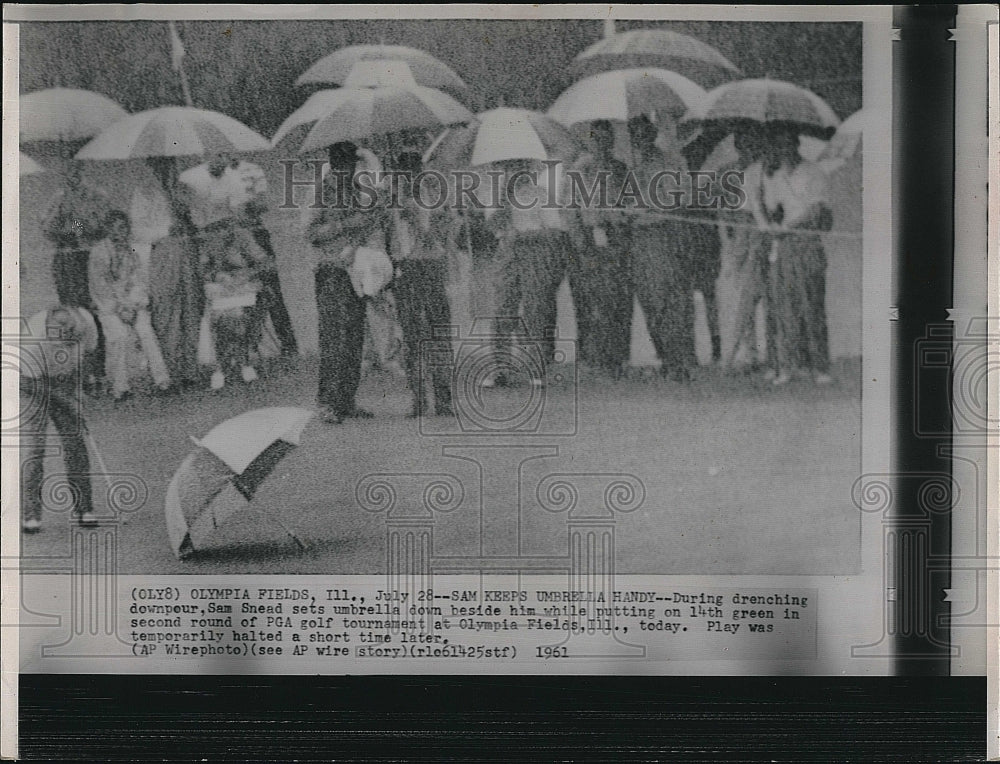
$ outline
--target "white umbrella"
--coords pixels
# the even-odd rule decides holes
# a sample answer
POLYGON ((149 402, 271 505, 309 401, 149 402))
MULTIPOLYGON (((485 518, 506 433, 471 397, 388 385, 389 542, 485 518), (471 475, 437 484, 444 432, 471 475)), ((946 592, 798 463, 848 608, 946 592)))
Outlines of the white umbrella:
POLYGON ((208 156, 222 153, 264 151, 271 147, 266 139, 239 121, 218 112, 183 106, 166 106, 130 115, 110 125, 80 150, 75 158, 94 160, 124 160, 136 158, 193 156, 208 156))
POLYGON ((466 84, 451 68, 433 56, 419 49, 399 45, 369 44, 349 46, 334 52, 316 62, 296 81, 297 85, 314 83, 348 85, 347 79, 358 64, 384 67, 388 63, 397 69, 399 63, 404 63, 416 82, 425 87, 442 88, 458 94, 466 89, 466 84))
POLYGON ((21 142, 44 141, 76 141, 91 138, 109 125, 127 116, 127 112, 118 104, 106 96, 89 90, 66 88, 51 88, 23 95, 19 98, 19 130, 21 142))
POLYGON ((29 175, 42 173, 46 171, 41 165, 29 156, 19 151, 19 177, 23 177, 29 175))
POLYGON ((587 77, 575 83, 561 94, 548 111, 548 115, 566 126, 598 120, 624 121, 643 114, 657 113, 677 120, 690 109, 698 107, 706 96, 705 91, 692 81, 675 72, 653 68, 616 70, 587 77))
POLYGON ((315 93, 281 125, 271 141, 276 146, 301 133, 297 128, 310 128, 298 151, 305 153, 342 141, 360 141, 371 137, 412 129, 430 129, 467 122, 474 116, 467 109, 449 95, 429 87, 396 85, 389 87, 357 88, 343 88, 315 93))

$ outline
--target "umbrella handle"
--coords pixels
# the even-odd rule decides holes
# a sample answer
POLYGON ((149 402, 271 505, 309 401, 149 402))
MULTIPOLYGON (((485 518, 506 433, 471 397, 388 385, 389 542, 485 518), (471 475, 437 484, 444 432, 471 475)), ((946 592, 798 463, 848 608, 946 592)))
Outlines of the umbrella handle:
POLYGON ((269 517, 261 508, 260 512, 265 522, 271 522, 276 525, 295 541, 301 551, 308 549, 308 545, 303 542, 296 534, 276 517, 269 517))

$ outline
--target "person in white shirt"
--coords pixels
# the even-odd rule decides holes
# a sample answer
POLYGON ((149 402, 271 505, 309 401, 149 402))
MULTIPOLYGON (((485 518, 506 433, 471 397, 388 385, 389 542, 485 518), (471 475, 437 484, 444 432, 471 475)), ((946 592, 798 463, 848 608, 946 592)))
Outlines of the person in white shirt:
POLYGON ((92 298, 97 307, 98 317, 107 339, 107 356, 108 372, 112 382, 112 396, 117 402, 129 397, 128 352, 131 330, 135 330, 149 365, 150 372, 160 392, 170 392, 171 380, 151 323, 149 308, 148 285, 145 272, 132 245, 129 219, 125 212, 114 210, 108 214, 105 226, 108 236, 93 247, 90 260, 90 286, 92 298))
POLYGON ((768 299, 774 338, 775 385, 788 383, 796 370, 809 371, 817 384, 830 384, 828 338, 825 299, 827 261, 820 233, 832 227, 828 179, 819 166, 802 158, 799 152, 798 134, 788 127, 769 130, 764 140, 761 161, 749 167, 745 176, 745 187, 750 208, 759 227, 772 237, 768 278, 768 299))

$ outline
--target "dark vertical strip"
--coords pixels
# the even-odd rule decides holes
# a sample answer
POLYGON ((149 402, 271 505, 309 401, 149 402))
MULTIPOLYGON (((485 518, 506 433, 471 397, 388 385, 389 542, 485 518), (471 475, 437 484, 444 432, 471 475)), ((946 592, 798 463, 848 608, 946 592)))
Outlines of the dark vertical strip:
POLYGON ((950 352, 952 331, 946 316, 952 300, 955 52, 948 30, 956 26, 956 5, 926 5, 895 8, 894 25, 900 29, 900 40, 894 43, 894 118, 895 302, 899 316, 895 327, 896 421, 896 523, 912 533, 912 543, 900 546, 897 567, 897 673, 904 675, 945 675, 949 673, 949 605, 943 601, 943 590, 950 585, 950 513, 933 511, 927 506, 924 476, 951 472, 950 461, 938 454, 951 442, 951 404, 948 384, 935 369, 922 367, 930 344, 950 352))

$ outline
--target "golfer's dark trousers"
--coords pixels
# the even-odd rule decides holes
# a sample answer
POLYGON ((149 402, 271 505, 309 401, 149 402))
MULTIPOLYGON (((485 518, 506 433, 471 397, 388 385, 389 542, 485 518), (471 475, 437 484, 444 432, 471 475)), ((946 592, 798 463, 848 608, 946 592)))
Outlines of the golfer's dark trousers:
POLYGON ((354 291, 348 273, 344 268, 324 263, 317 268, 315 276, 316 297, 318 314, 319 368, 318 403, 331 409, 338 414, 346 416, 354 410, 357 391, 360 384, 365 313, 365 303, 354 291))
POLYGON ((633 309, 633 291, 627 233, 619 226, 606 226, 608 246, 598 247, 593 240, 591 227, 585 230, 588 238, 583 247, 572 251, 569 258, 569 281, 574 304, 577 327, 577 352, 580 359, 588 364, 612 373, 618 373, 629 360, 633 309))
POLYGON ((21 499, 24 519, 41 519, 44 505, 55 511, 64 511, 67 497, 72 504, 72 512, 78 515, 92 511, 92 497, 89 456, 82 431, 84 426, 78 392, 79 387, 75 379, 55 383, 46 378, 29 379, 22 376, 19 383, 21 412, 19 427, 22 448, 21 499), (66 471, 65 475, 51 475, 47 485, 44 479, 43 466, 46 453, 46 429, 50 420, 61 438, 61 453, 66 471))
MULTIPOLYGON (((283 298, 278 274, 276 269, 262 272, 259 277, 262 287, 258 297, 258 306, 265 315, 269 314, 280 344, 282 354, 293 355, 298 353, 297 343, 289 314, 283 298)), ((267 256, 270 262, 276 264, 276 258, 269 231, 262 225, 256 225, 250 229, 255 240, 267 256)))
POLYGON ((427 399, 424 382, 427 375, 431 378, 436 411, 450 407, 452 398, 451 382, 453 369, 449 335, 445 332, 451 323, 450 308, 445 288, 446 268, 444 261, 437 259, 403 259, 397 263, 399 274, 392 287, 396 300, 396 307, 403 334, 408 383, 414 398, 414 412, 424 412, 427 399))
MULTIPOLYGON (((52 270, 59 303, 64 306, 85 308, 96 315, 89 289, 89 266, 90 250, 80 248, 59 246, 54 254, 52 270)), ((100 322, 95 320, 98 334, 96 351, 87 354, 83 361, 85 379, 90 377, 101 378, 105 376, 106 340, 100 322)))
POLYGON ((663 365, 664 371, 694 367, 696 363, 694 332, 693 275, 690 260, 691 224, 677 221, 635 226, 632 231, 631 244, 633 263, 633 280, 639 304, 643 311, 651 341, 663 365))

